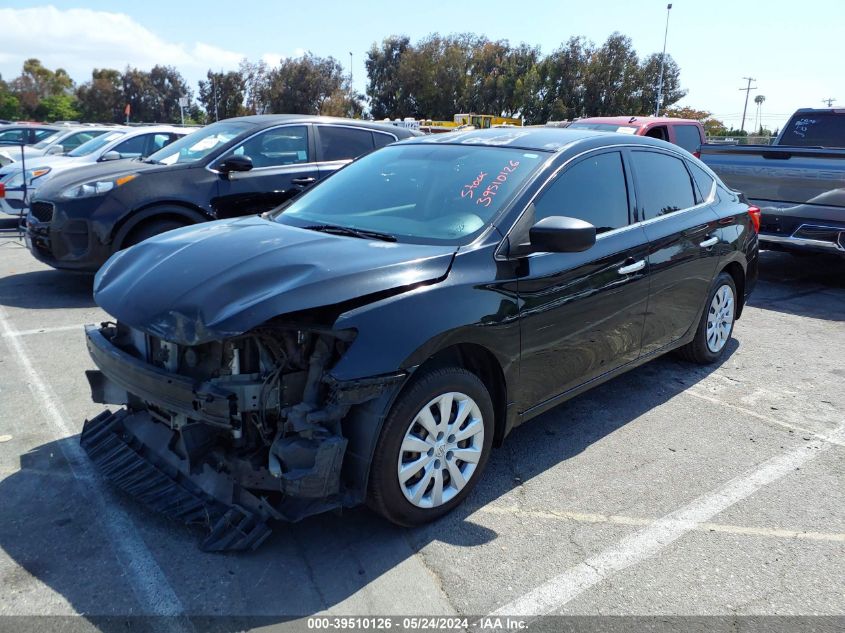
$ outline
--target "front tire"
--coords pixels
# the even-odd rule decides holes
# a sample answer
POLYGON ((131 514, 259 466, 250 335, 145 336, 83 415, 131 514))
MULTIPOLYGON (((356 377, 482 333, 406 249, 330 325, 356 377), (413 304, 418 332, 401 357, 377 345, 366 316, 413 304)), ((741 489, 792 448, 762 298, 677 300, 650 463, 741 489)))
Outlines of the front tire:
POLYGON ((413 384, 399 396, 385 422, 377 444, 371 467, 368 490, 368 503, 370 507, 393 523, 410 527, 430 522, 444 515, 461 503, 478 481, 491 451, 494 429, 492 400, 484 384, 477 376, 462 368, 452 367, 429 371, 414 379, 413 384))
POLYGON ((736 286, 732 276, 725 272, 721 272, 717 277, 708 295, 707 302, 693 340, 678 350, 682 358, 700 364, 711 364, 719 360, 723 355, 732 334, 736 316, 737 302, 737 295, 736 286))
POLYGON ((143 222, 132 230, 122 244, 121 248, 127 248, 157 235, 179 228, 186 226, 186 223, 178 220, 168 219, 153 219, 143 222))

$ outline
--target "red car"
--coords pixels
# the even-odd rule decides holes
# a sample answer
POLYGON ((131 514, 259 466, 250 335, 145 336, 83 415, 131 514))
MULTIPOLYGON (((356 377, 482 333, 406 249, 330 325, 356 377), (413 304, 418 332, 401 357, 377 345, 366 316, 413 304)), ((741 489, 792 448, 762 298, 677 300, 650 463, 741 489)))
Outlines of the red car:
POLYGON ((673 143, 688 151, 698 158, 700 147, 705 141, 705 133, 701 123, 694 120, 666 117, 638 117, 618 116, 616 117, 591 117, 578 120, 569 125, 568 128, 597 130, 652 137, 673 143))

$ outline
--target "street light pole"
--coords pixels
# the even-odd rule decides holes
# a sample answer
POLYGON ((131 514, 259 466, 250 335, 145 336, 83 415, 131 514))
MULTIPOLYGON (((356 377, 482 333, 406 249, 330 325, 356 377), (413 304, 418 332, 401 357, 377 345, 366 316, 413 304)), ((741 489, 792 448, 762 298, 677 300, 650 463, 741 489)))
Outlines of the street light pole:
POLYGON ((655 117, 659 116, 659 113, 663 96, 662 94, 663 90, 663 80, 665 61, 666 48, 668 35, 668 28, 670 12, 672 5, 671 3, 667 5, 667 12, 664 39, 663 51, 661 57, 660 70, 659 75, 657 99, 655 111, 655 117))
POLYGON ((349 79, 350 85, 352 84, 353 76, 352 68, 353 60, 353 52, 350 51, 349 54, 350 58, 349 79))

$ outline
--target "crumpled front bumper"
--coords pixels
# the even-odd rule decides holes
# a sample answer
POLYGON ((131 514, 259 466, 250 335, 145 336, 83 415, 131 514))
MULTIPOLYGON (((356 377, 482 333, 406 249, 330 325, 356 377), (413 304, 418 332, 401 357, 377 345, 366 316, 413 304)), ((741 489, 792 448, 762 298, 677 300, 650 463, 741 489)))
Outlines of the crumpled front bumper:
POLYGON ((208 531, 200 546, 205 551, 232 551, 256 549, 270 534, 272 529, 267 525, 268 513, 262 511, 263 501, 238 486, 232 478, 205 465, 199 473, 188 473, 168 446, 174 434, 162 425, 153 423, 147 412, 133 412, 123 409, 114 414, 107 410, 91 420, 86 420, 80 438, 81 445, 102 474, 119 487, 152 509, 180 522, 205 527, 208 531))
MULTIPOLYGON (((357 474, 344 479, 344 470, 368 469, 368 459, 362 462, 354 443, 369 444, 371 437, 358 438, 365 429, 358 416, 355 430, 349 430, 353 451, 347 452, 348 436, 318 425, 319 434, 277 436, 263 462, 243 455, 226 443, 232 429, 227 429, 240 411, 237 394, 210 382, 201 382, 158 368, 115 346, 108 336, 111 325, 100 327, 86 326, 87 348, 98 369, 86 372, 95 403, 128 406, 112 414, 109 410, 84 423, 80 443, 97 467, 109 480, 153 509, 186 524, 204 526, 209 532, 201 543, 202 550, 213 551, 254 549, 270 534, 270 520, 297 521, 314 514, 360 503, 365 485, 365 475, 357 474), (208 453, 195 449, 203 443, 194 432, 213 427, 216 437, 208 453), (168 412, 176 418, 189 418, 194 421, 184 427, 166 422, 168 412)), ((327 382, 331 403, 304 416, 340 421, 351 407, 374 400, 399 388, 405 373, 347 382, 327 382)))

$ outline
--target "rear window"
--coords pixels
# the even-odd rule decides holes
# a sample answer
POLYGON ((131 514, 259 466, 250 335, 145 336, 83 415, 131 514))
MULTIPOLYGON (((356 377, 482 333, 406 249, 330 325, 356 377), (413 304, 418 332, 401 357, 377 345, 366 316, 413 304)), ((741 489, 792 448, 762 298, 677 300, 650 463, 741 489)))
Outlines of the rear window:
POLYGON ((795 115, 789 122, 777 144, 791 146, 838 147, 845 147, 845 113, 822 112, 795 115))
POLYGON ((698 127, 694 125, 675 125, 676 140, 676 144, 691 153, 698 152, 702 143, 698 127))

